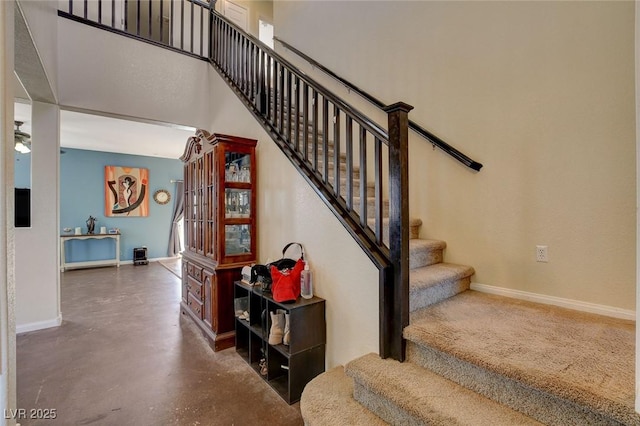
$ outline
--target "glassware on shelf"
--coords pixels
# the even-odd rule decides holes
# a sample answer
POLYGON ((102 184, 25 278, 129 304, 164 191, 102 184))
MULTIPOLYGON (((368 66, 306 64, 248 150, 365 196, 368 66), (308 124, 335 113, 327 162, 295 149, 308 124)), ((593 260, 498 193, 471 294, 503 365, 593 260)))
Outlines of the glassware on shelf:
POLYGON ((250 225, 225 225, 225 253, 227 256, 232 255, 251 253, 251 244, 250 225))
POLYGON ((250 170, 249 166, 246 165, 242 167, 240 173, 240 181, 249 183, 250 181, 250 170))
POLYGON ((225 174, 225 180, 228 182, 237 182, 238 180, 238 170, 237 165, 233 162, 228 164, 227 163, 225 174))
POLYGON ((228 182, 236 182, 251 183, 251 154, 235 152, 225 152, 225 180, 228 182))
POLYGON ((225 218, 249 218, 251 214, 251 208, 250 204, 251 198, 251 190, 237 189, 226 188, 225 191, 225 218))

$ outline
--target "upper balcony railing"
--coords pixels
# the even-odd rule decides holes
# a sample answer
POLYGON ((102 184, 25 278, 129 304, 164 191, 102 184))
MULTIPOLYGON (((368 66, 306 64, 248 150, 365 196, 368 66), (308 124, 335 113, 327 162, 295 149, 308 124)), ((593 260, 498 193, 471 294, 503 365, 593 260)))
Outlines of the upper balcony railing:
POLYGON ((65 0, 60 2, 59 15, 74 20, 110 31, 115 32, 167 48, 202 59, 208 59, 210 55, 209 42, 210 9, 214 6, 209 2, 198 0, 65 0))

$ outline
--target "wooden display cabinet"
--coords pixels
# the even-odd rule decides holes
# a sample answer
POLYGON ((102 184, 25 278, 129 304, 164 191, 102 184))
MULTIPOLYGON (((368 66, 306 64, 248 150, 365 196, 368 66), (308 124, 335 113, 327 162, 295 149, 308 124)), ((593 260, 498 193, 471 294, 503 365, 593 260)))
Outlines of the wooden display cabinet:
POLYGON ((273 300, 271 293, 262 293, 259 287, 253 287, 238 281, 235 285, 234 295, 236 306, 243 306, 236 312, 236 352, 289 404, 299 401, 302 392, 307 383, 325 370, 326 325, 325 320, 325 300, 318 297, 307 299, 299 297, 295 303, 280 303, 273 300), (269 312, 274 312, 279 309, 285 310, 289 314, 290 330, 290 345, 269 345, 268 339, 271 322, 269 312), (265 359, 267 367, 266 375, 261 375, 260 359, 265 359), (241 312, 246 310, 249 314, 249 320, 237 316, 241 312))
POLYGON ((240 278, 242 267, 256 262, 256 163, 255 154, 256 140, 220 134, 211 134, 203 130, 197 130, 195 136, 189 138, 181 159, 184 163, 184 221, 185 249, 182 254, 183 267, 181 312, 191 317, 204 333, 215 351, 234 346, 233 282, 240 278))

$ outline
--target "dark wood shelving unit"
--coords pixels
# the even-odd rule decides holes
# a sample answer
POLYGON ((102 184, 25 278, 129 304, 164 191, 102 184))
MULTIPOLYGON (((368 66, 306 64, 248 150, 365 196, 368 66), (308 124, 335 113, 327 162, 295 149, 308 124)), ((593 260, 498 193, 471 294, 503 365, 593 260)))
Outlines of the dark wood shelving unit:
POLYGON ((325 300, 317 297, 310 299, 299 298, 295 303, 281 303, 274 301, 270 293, 263 293, 260 288, 237 281, 234 287, 234 300, 249 312, 249 321, 236 317, 235 322, 236 326, 236 352, 260 375, 260 360, 265 358, 267 366, 267 375, 261 375, 270 386, 289 404, 299 401, 302 391, 307 383, 325 370, 326 327, 325 318, 325 300), (278 309, 285 310, 290 316, 290 345, 269 345, 268 341, 271 319, 269 312, 274 312, 278 309))

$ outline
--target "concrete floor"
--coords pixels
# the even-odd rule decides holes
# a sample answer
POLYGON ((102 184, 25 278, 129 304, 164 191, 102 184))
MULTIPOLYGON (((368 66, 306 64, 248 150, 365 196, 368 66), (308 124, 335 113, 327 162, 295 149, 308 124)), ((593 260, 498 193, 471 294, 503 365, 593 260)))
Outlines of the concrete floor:
POLYGON ((17 380, 18 408, 26 410, 27 417, 31 409, 56 409, 56 420, 20 419, 21 425, 302 425, 299 404, 288 405, 231 349, 214 353, 193 323, 179 313, 180 280, 165 267, 153 262, 144 266, 126 266, 68 271, 61 274, 61 303, 63 323, 60 327, 22 334, 17 337, 17 380))

